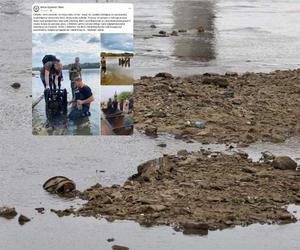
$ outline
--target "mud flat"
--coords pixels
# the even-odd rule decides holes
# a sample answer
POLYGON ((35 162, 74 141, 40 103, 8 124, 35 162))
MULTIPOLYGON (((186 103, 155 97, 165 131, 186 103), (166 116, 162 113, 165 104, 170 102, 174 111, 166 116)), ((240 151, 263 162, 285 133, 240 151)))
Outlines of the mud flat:
POLYGON ((233 73, 228 73, 224 75, 210 74, 198 75, 184 78, 176 77, 166 73, 157 74, 158 77, 143 77, 135 83, 134 93, 136 102, 135 108, 136 128, 144 130, 168 132, 176 135, 176 138, 185 139, 193 139, 205 143, 233 143, 248 144, 258 141, 266 141, 277 143, 285 141, 288 137, 300 134, 300 70, 275 71, 270 73, 247 73, 240 75, 233 73))
POLYGON ((244 153, 237 153, 230 155, 203 150, 192 153, 182 150, 175 155, 167 155, 160 158, 146 162, 138 166, 138 172, 129 178, 122 186, 116 185, 109 187, 102 187, 99 183, 80 193, 79 197, 88 200, 82 207, 76 210, 68 209, 61 211, 54 211, 60 216, 73 214, 83 216, 93 216, 99 218, 105 217, 108 221, 121 220, 133 220, 143 225, 149 226, 156 225, 170 225, 175 229, 187 234, 207 234, 209 230, 223 229, 237 225, 247 226, 254 223, 269 224, 277 223, 282 224, 297 222, 296 218, 287 211, 286 205, 300 203, 300 174, 296 169, 297 164, 290 159, 280 159, 276 164, 268 160, 260 162, 254 162, 244 153))

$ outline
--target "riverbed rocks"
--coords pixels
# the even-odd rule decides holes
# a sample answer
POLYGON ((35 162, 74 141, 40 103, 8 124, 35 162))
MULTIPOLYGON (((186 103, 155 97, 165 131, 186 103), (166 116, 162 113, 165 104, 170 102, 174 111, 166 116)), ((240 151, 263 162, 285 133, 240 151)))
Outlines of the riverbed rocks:
POLYGON ((165 73, 158 74, 154 77, 147 77, 135 82, 134 95, 136 101, 135 110, 136 129, 144 130, 149 125, 157 127, 159 132, 166 132, 176 135, 176 138, 188 140, 193 139, 200 142, 219 143, 234 143, 246 145, 259 141, 265 141, 277 143, 283 143, 288 137, 300 135, 300 69, 296 70, 276 71, 269 73, 247 73, 243 74, 229 73, 223 75, 209 73, 186 77, 178 77, 170 76, 165 73), (205 129, 201 130, 192 126, 197 120, 205 120, 205 129), (161 113, 153 112, 157 110, 161 113))
POLYGON ((129 248, 124 246, 117 245, 113 245, 112 248, 114 250, 129 250, 129 248))
POLYGON ((10 86, 15 89, 19 89, 21 86, 21 84, 17 82, 15 82, 10 85, 10 86))
POLYGON ((163 157, 145 162, 137 167, 137 173, 128 178, 124 185, 114 185, 110 187, 96 185, 80 193, 80 197, 88 201, 78 209, 67 211, 76 215, 86 216, 105 217, 109 222, 120 219, 136 221, 142 225, 148 226, 157 225, 169 225, 187 234, 194 234, 205 235, 210 230, 222 229, 240 225, 244 226, 256 223, 269 224, 276 223, 283 224, 295 222, 296 218, 287 211, 287 204, 300 204, 300 177, 299 172, 289 169, 283 171, 273 167, 271 162, 254 162, 244 154, 236 153, 229 155, 219 152, 213 152, 205 150, 191 153, 184 151, 180 151, 175 155, 164 155, 163 157), (111 202, 107 203, 107 196, 111 202))
POLYGON ((163 72, 161 72, 157 74, 156 73, 155 77, 159 77, 167 79, 173 79, 173 75, 169 73, 163 72))
POLYGON ((149 126, 148 125, 145 129, 145 134, 150 137, 157 137, 157 127, 149 126))
POLYGON ((32 220, 26 216, 21 214, 18 219, 18 221, 20 225, 23 225, 28 222, 32 220))
POLYGON ((12 207, 8 207, 4 206, 5 207, 0 207, 0 217, 2 217, 8 219, 13 219, 17 214, 16 210, 14 210, 16 209, 12 207))
POLYGON ((272 165, 274 168, 282 170, 296 170, 297 166, 297 164, 294 160, 287 156, 278 156, 273 160, 272 165))

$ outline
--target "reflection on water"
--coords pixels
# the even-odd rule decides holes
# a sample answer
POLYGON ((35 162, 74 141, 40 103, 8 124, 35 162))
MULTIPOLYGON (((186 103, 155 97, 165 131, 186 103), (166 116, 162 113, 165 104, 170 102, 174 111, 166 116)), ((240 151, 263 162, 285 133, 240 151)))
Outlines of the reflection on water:
MULTIPOLYGON (((58 115, 52 116, 47 115, 45 111, 45 103, 44 98, 33 110, 33 115, 32 119, 33 129, 33 134, 42 135, 99 135, 100 124, 99 117, 99 85, 98 81, 99 77, 99 69, 83 69, 82 74, 83 82, 91 88, 95 99, 91 104, 90 108, 91 116, 87 117, 74 121, 69 120, 67 116, 62 114, 58 115)), ((32 78, 32 89, 33 101, 37 99, 43 91, 43 86, 38 76, 35 74, 32 78)), ((68 98, 69 102, 72 98, 71 93, 70 81, 68 79, 68 71, 63 69, 64 79, 62 83, 62 88, 66 88, 68 92, 68 98)), ((71 107, 68 108, 68 114, 71 110, 71 107)))
POLYGON ((122 62, 122 59, 118 57, 107 57, 106 60, 106 71, 102 71, 101 74, 101 84, 104 85, 129 85, 133 84, 134 79, 133 76, 133 69, 134 67, 133 62, 133 58, 129 57, 130 61, 122 62))
MULTIPOLYGON (((134 5, 135 24, 135 66, 134 75, 136 79, 143 75, 154 75, 159 72, 166 71, 180 76, 208 72, 223 73, 229 71, 243 72, 248 71, 270 71, 276 69, 283 69, 300 67, 299 61, 300 53, 298 49, 300 45, 300 31, 297 26, 300 21, 300 1, 294 0, 272 1, 274 0, 256 1, 234 0, 169 0, 163 1, 131 0, 134 5), (186 29, 187 31, 176 36, 162 37, 152 37, 162 29, 169 33, 175 29, 186 29), (205 31, 199 33, 197 29, 202 26, 205 31), (149 27, 153 24, 157 25, 156 29, 149 27)), ((30 15, 32 2, 28 0, 17 0, 0 2, 1 13, 18 12, 30 15)), ((68 0, 64 2, 96 2, 92 0, 68 0)), ((121 2, 129 2, 126 0, 113 0, 114 3, 121 2)), ((100 0, 97 2, 106 2, 106 0, 100 0)), ((50 0, 46 2, 55 2, 55 0, 50 0)))
POLYGON ((174 51, 173 55, 177 57, 180 60, 191 61, 207 62, 216 58, 214 44, 215 44, 214 37, 214 14, 215 2, 205 1, 201 1, 194 1, 188 4, 183 1, 175 1, 172 9, 174 18, 174 30, 184 30, 186 34, 182 35, 179 39, 174 39, 174 51))

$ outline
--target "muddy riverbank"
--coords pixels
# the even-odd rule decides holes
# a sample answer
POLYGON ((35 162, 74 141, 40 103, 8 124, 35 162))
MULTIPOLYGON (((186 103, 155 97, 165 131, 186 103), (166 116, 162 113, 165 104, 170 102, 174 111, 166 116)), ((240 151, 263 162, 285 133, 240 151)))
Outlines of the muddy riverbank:
POLYGON ((181 139, 194 139, 203 143, 229 143, 248 144, 258 141, 267 141, 275 143, 283 142, 287 138, 300 133, 300 69, 296 70, 276 71, 269 73, 246 73, 242 74, 230 73, 224 75, 208 74, 192 76, 184 78, 180 77, 173 78, 170 74, 162 74, 158 77, 143 77, 135 83, 134 93, 136 102, 135 118, 137 123, 135 127, 144 130, 148 128, 152 131, 156 128, 160 131, 172 133, 181 139))
POLYGON ((281 163, 276 165, 277 160, 272 162, 266 156, 262 162, 254 162, 244 153, 237 153, 230 155, 202 150, 192 153, 183 150, 174 155, 166 155, 160 158, 146 162, 138 166, 137 173, 133 175, 122 185, 113 185, 109 187, 102 187, 99 183, 79 194, 80 198, 87 199, 87 203, 77 210, 70 209, 55 211, 60 216, 73 214, 84 216, 105 217, 108 221, 121 220, 133 220, 143 225, 149 226, 158 225, 170 225, 175 229, 187 234, 207 234, 209 230, 223 229, 240 225, 244 226, 256 223, 266 224, 285 224, 298 221, 293 215, 287 211, 287 205, 300 203, 300 174, 296 170, 297 164, 292 161, 285 165, 287 169, 278 168, 281 163))

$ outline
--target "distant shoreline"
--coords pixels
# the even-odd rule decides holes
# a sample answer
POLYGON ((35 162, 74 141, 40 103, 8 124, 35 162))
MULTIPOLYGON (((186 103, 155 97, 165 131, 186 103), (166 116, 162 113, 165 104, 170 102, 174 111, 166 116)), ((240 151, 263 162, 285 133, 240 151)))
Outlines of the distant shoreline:
MULTIPOLYGON (((99 69, 100 67, 100 63, 98 62, 96 63, 84 63, 80 65, 82 69, 99 69)), ((71 65, 72 64, 68 64, 63 66, 63 70, 68 70, 71 65)), ((34 67, 33 66, 32 71, 39 71, 43 68, 41 67, 34 67)))
POLYGON ((126 53, 118 53, 106 52, 102 52, 101 55, 101 57, 133 57, 134 55, 134 53, 124 52, 126 53))

